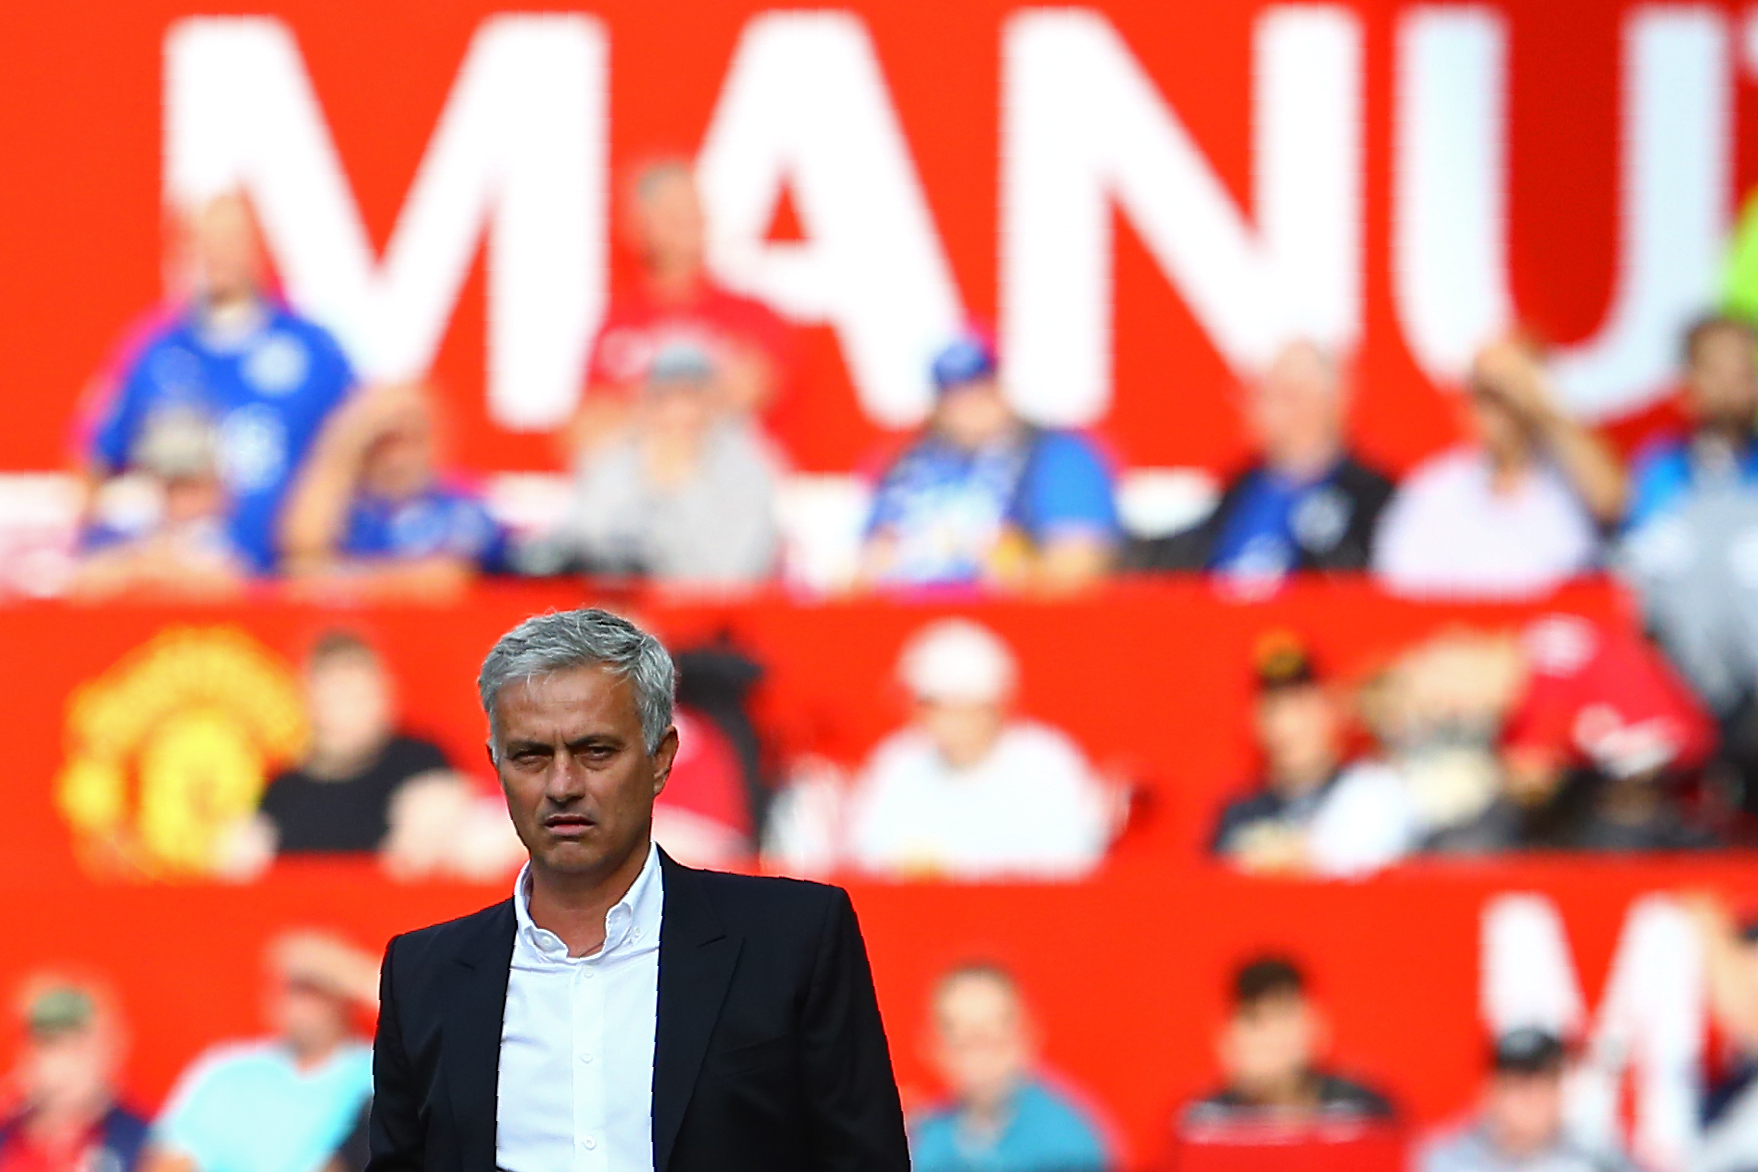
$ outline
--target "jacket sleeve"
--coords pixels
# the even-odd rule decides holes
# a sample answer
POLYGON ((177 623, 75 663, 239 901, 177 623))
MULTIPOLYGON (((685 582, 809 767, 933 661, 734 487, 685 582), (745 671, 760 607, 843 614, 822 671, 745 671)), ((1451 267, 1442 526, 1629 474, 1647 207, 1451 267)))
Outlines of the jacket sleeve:
POLYGON ((804 1008, 801 1042, 811 1169, 815 1172, 909 1172, 909 1159, 903 1116, 865 948, 851 902, 843 890, 836 888, 822 925, 804 1008))
POLYGON ((387 947, 381 970, 379 1015, 373 1050, 373 1072, 374 1094, 370 1111, 368 1172, 415 1172, 425 1168, 425 1135, 419 1115, 420 1097, 408 1063, 398 1012, 393 964, 399 938, 393 938, 387 947))

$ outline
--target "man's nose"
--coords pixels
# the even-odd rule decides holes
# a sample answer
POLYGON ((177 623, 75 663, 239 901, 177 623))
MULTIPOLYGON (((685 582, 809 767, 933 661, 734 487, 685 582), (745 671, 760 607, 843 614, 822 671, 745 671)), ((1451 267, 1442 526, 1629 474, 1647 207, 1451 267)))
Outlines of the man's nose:
POLYGON ((545 779, 545 798, 556 804, 567 804, 582 798, 586 794, 585 771, 572 754, 564 751, 554 757, 545 779))

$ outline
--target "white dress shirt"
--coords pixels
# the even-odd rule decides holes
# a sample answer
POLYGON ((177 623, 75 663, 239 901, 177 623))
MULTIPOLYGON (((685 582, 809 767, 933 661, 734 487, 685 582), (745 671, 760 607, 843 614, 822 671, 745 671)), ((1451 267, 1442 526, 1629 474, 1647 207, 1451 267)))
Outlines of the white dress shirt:
POLYGON ((575 959, 558 936, 534 924, 529 913, 529 865, 520 871, 513 894, 517 926, 502 1028, 497 1092, 496 1165, 507 1172, 634 1172, 652 1169, 652 1088, 663 881, 656 848, 650 848, 644 867, 624 898, 606 913, 604 945, 595 953, 575 959))

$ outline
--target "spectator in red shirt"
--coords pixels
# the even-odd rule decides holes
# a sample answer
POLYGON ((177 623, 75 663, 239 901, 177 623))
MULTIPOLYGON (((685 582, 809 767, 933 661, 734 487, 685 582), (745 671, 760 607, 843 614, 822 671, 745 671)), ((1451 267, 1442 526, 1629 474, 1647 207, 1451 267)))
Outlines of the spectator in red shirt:
POLYGON ((115 1083, 123 1051, 122 1029, 108 998, 86 983, 45 975, 28 983, 21 1005, 24 1033, 16 1074, 21 1098, 9 1114, 0 1118, 0 1172, 85 1172, 94 1168, 128 1172, 136 1167, 148 1132, 145 1121, 118 1103, 115 1083))
POLYGON ((1486 680, 1482 693, 1499 732, 1500 793, 1475 819, 1437 834, 1433 849, 1468 853, 1537 847, 1601 850, 1677 850, 1712 845, 1712 838, 1679 815, 1673 785, 1702 766, 1714 748, 1714 726, 1704 710, 1656 650, 1635 634, 1574 616, 1549 615, 1516 630, 1446 638, 1477 644, 1453 660, 1486 680))
POLYGON ((678 158, 650 162, 634 172, 624 194, 623 227, 625 242, 640 264, 637 279, 616 290, 591 354, 585 398, 564 438, 575 455, 618 428, 655 355, 669 343, 687 343, 709 351, 719 375, 721 408, 736 415, 760 414, 776 404, 795 377, 795 344, 791 328, 766 306, 721 288, 706 271, 704 218, 690 164, 678 158))

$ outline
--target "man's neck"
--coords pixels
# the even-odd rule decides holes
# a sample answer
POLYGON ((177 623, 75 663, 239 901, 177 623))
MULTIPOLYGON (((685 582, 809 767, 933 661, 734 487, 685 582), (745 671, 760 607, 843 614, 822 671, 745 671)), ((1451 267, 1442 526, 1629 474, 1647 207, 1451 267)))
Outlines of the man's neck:
POLYGON ((1286 800, 1295 801, 1319 792, 1340 771, 1337 762, 1331 760, 1319 769, 1295 771, 1272 771, 1270 787, 1286 800))
POLYGON ((290 1044, 288 1048, 291 1052, 295 1068, 302 1073, 309 1073, 327 1063, 340 1047, 344 1039, 334 1038, 322 1042, 305 1045, 290 1044))
POLYGON ((703 274, 700 264, 651 265, 646 272, 646 282, 648 293, 652 300, 662 305, 673 306, 688 304, 698 296, 703 283, 703 274))
POLYGON ((610 909, 626 896, 644 867, 651 849, 649 837, 643 837, 637 848, 608 871, 585 874, 560 873, 549 870, 533 858, 529 871, 528 910, 533 923, 561 938, 573 958, 591 955, 604 946, 605 921, 610 909))
POLYGON ((1297 484, 1308 484, 1328 476, 1342 459, 1343 453, 1339 443, 1327 441, 1318 444, 1289 448, 1281 452, 1271 454, 1268 463, 1276 474, 1297 484))
POLYGON ((1258 1106, 1286 1110, 1304 1110, 1318 1105, 1317 1085, 1318 1079, 1312 1070, 1306 1069, 1287 1079, 1261 1085, 1249 1090, 1241 1090, 1241 1097, 1258 1106))
POLYGON ((105 1108, 94 1104, 67 1105, 54 1109, 39 1107, 27 1110, 20 1125, 36 1146, 54 1151, 66 1150, 84 1142, 87 1136, 103 1117, 105 1108))

